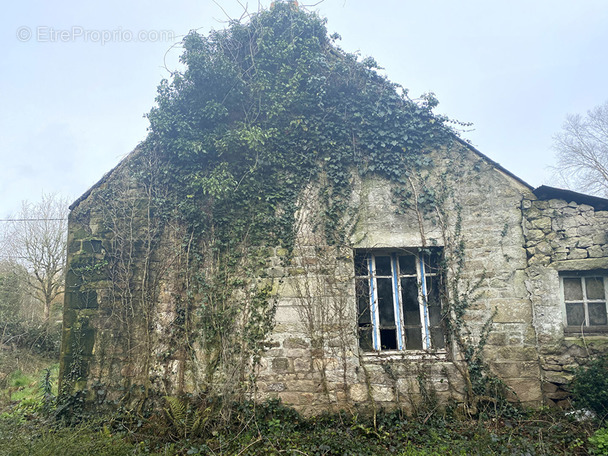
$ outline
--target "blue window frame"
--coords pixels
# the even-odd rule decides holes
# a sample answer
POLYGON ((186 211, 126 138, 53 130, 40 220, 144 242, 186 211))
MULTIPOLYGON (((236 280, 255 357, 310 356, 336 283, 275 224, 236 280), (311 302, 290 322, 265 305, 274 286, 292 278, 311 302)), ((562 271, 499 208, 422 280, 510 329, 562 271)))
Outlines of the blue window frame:
POLYGON ((425 250, 387 250, 355 251, 355 279, 358 309, 359 342, 362 349, 367 351, 404 350, 424 350, 445 348, 445 341, 442 320, 439 265, 441 249, 425 250))

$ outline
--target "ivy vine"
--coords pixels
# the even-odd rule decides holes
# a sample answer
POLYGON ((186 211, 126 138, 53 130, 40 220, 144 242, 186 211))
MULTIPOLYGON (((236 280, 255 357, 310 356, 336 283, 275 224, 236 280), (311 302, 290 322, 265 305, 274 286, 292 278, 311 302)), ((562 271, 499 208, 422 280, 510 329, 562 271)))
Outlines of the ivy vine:
POLYGON ((180 213, 197 235, 203 237, 213 229, 220 249, 226 249, 237 240, 247 238, 252 245, 292 245, 294 213, 301 190, 312 182, 319 183, 326 213, 326 229, 333 241, 340 240, 334 229, 343 213, 351 189, 352 173, 381 175, 405 187, 408 169, 429 165, 427 152, 445 144, 453 133, 446 125, 447 119, 431 112, 438 103, 431 93, 414 102, 406 90, 379 74, 377 64, 372 58, 361 59, 338 48, 338 35, 329 36, 323 19, 297 7, 294 2, 276 2, 271 9, 252 16, 248 23, 233 22, 227 29, 211 32, 207 37, 193 31, 184 38, 182 61, 187 69, 160 83, 156 108, 149 113, 150 133, 145 143, 146 149, 159 151, 164 159, 166 182, 172 189, 180 213))

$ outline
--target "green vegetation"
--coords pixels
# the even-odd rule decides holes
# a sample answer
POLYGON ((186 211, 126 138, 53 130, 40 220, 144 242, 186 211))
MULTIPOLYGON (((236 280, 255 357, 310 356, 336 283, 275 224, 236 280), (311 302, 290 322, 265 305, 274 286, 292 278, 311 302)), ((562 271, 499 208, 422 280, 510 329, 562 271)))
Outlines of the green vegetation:
POLYGON ((608 415, 608 359, 605 355, 592 360, 585 367, 577 369, 575 377, 572 383, 572 389, 574 404, 579 408, 592 410, 600 421, 604 421, 608 415))
MULTIPOLYGON (((524 410, 514 406, 498 409, 491 404, 473 417, 463 417, 455 403, 443 409, 422 404, 412 415, 400 410, 378 411, 375 418, 364 409, 357 414, 343 412, 306 418, 275 400, 263 403, 241 402, 227 405, 209 397, 165 397, 163 409, 150 413, 122 410, 102 415, 81 410, 77 415, 67 416, 61 401, 57 401, 55 387, 57 368, 55 364, 50 370, 42 369, 35 375, 16 371, 9 376, 7 388, 20 388, 22 400, 4 404, 0 418, 0 455, 152 455, 182 455, 199 454, 222 455, 384 455, 417 456, 504 455, 608 455, 608 430, 599 427, 602 420, 589 419, 581 421, 574 416, 558 409, 524 410), (220 415, 228 406, 231 412, 228 421, 220 415)), ((594 361, 575 375, 574 385, 598 376, 597 366, 603 361, 594 361)), ((586 393, 575 388, 574 400, 579 402, 586 393)))
MULTIPOLYGON (((454 136, 446 118, 432 113, 438 101, 430 94, 413 101, 406 90, 380 74, 374 60, 347 53, 337 46, 338 35, 329 36, 323 19, 298 7, 296 2, 286 1, 251 16, 247 23, 233 22, 225 29, 204 36, 192 31, 183 39, 185 70, 160 83, 156 107, 149 112, 150 134, 118 172, 93 195, 92 204, 103 209, 103 218, 96 232, 82 232, 83 248, 75 251, 67 278, 68 288, 81 294, 71 301, 67 325, 85 329, 71 332, 71 346, 83 352, 66 363, 66 391, 77 389, 77 372, 87 372, 83 363, 92 350, 86 313, 78 310, 97 305, 96 290, 112 288, 109 293, 118 336, 103 345, 107 357, 112 358, 112 344, 143 347, 135 358, 141 378, 103 380, 109 389, 124 388, 143 392, 142 402, 148 401, 154 389, 149 377, 155 345, 154 318, 163 281, 172 267, 180 270, 171 278, 178 316, 163 336, 169 348, 161 361, 179 360, 178 384, 193 374, 198 390, 236 399, 252 389, 256 364, 274 325, 276 278, 265 277, 265 267, 274 246, 286 249, 285 265, 289 264, 297 230, 295 214, 305 189, 322 209, 314 226, 327 246, 346 246, 348 229, 344 223, 354 182, 361 176, 379 175, 395 184, 395 197, 403 199, 412 193, 409 175, 431 164, 430 153, 448 146, 454 136), (167 237, 176 241, 167 247, 167 237)), ((87 204, 72 217, 85 231, 90 228, 87 204)), ((430 204, 435 200, 426 186, 418 201, 430 204)))
POLYGON ((84 421, 69 427, 31 406, 17 408, 0 416, 0 455, 79 455, 88 454, 113 455, 142 454, 165 455, 207 454, 218 455, 397 455, 408 456, 485 455, 585 455, 590 450, 603 455, 606 431, 597 431, 587 449, 587 437, 594 431, 591 422, 577 422, 557 410, 529 412, 520 411, 509 417, 488 417, 477 420, 458 420, 448 412, 426 416, 409 416, 400 411, 379 412, 375 427, 373 420, 365 415, 337 414, 306 418, 275 401, 256 405, 245 403, 234 407, 231 421, 227 423, 208 413, 213 404, 205 404, 204 408, 193 408, 195 403, 189 403, 190 411, 180 411, 175 398, 168 403, 166 412, 144 417, 128 413, 84 421), (197 420, 180 419, 188 416, 197 420))
MULTIPOLYGON (((361 59, 336 47, 337 36, 328 36, 323 20, 297 8, 293 2, 277 2, 272 9, 252 16, 247 24, 232 23, 228 29, 203 36, 193 32, 183 40, 185 71, 160 84, 157 107, 149 113, 150 135, 126 165, 130 182, 112 182, 98 191, 105 218, 98 231, 83 233, 68 275, 68 284, 80 293, 70 324, 72 358, 66 367, 63 400, 56 405, 47 392, 36 403, 7 412, 0 420, 0 450, 10 454, 182 454, 265 455, 280 454, 425 455, 498 454, 535 455, 584 454, 596 423, 579 423, 557 411, 524 412, 495 399, 503 386, 489 376, 481 356, 492 319, 488 320, 478 345, 473 345, 463 317, 475 297, 475 283, 467 295, 462 295, 455 275, 450 303, 454 327, 449 328, 468 364, 462 372, 471 405, 464 414, 457 409, 410 416, 401 411, 326 415, 308 419, 274 401, 255 405, 243 399, 255 382, 255 366, 274 321, 272 280, 262 275, 271 247, 284 246, 286 265, 295 241, 295 214, 302 191, 310 187, 323 209, 316 227, 329 246, 344 245, 347 232, 342 223, 354 181, 360 176, 379 175, 395 184, 395 198, 405 204, 415 191, 418 214, 434 210, 451 195, 421 184, 420 172, 430 165, 430 152, 449 147, 453 134, 446 119, 431 112, 437 103, 432 94, 413 101, 405 90, 378 74, 374 59, 361 59), (85 359, 94 347, 87 315, 76 317, 76 309, 94 309, 97 303, 96 287, 110 289, 112 314, 119 336, 100 344, 109 360, 113 351, 139 341, 143 353, 131 355, 144 374, 123 388, 142 391, 141 404, 150 404, 153 388, 149 375, 154 344, 153 319, 160 291, 159 278, 172 264, 180 265, 174 281, 177 319, 165 328, 167 350, 162 361, 179 361, 178 392, 183 385, 188 361, 197 358, 203 367, 193 383, 200 389, 194 397, 152 397, 164 406, 119 409, 126 403, 116 403, 117 415, 93 418, 82 407, 83 397, 115 387, 123 378, 105 378, 97 390, 82 391, 85 359), (177 246, 163 246, 168 254, 156 257, 163 235, 177 239, 177 246), (144 333, 143 341, 128 339, 144 333)), ((457 240, 444 243, 453 262, 462 262, 464 245, 457 240)), ((87 208, 73 219, 87 228, 87 208)), ((598 432, 592 443, 599 452, 602 435, 598 432)))

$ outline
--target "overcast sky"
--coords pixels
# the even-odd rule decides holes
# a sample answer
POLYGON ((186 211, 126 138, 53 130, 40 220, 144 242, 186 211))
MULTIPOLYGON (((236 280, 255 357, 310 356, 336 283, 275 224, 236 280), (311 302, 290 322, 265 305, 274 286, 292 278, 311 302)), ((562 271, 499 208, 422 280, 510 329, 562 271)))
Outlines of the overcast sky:
MULTIPOLYGON (((568 113, 583 113, 608 99, 608 0, 492 0, 327 0, 311 8, 328 19, 328 30, 342 35, 341 48, 375 58, 390 79, 409 89, 412 98, 432 90, 441 102, 436 111, 464 122, 473 122, 474 130, 464 134, 482 152, 535 187, 544 184, 559 186, 547 168, 555 162, 551 142, 568 113)), ((75 200, 146 137, 147 121, 143 116, 153 106, 158 82, 178 68, 180 38, 193 28, 203 33, 225 27, 226 14, 213 0, 129 1, 106 0, 102 2, 25 0, 5 4, 0 22, 2 53, 0 80, 0 218, 16 213, 22 200, 38 201, 42 193, 59 193, 75 200)), ((238 18, 243 11, 237 0, 217 0, 231 17, 238 18)), ((258 2, 249 2, 249 11, 257 10, 258 2)))

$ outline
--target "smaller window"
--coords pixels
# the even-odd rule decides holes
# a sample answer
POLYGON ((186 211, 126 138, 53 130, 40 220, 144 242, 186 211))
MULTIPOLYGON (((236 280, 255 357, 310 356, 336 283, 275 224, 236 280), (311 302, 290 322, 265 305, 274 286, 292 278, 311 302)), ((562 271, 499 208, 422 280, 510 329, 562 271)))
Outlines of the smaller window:
POLYGON ((560 275, 560 283, 562 292, 564 313, 564 319, 566 326, 573 329, 578 328, 604 328, 608 327, 607 297, 608 295, 608 275, 595 273, 581 273, 571 272, 560 275))

